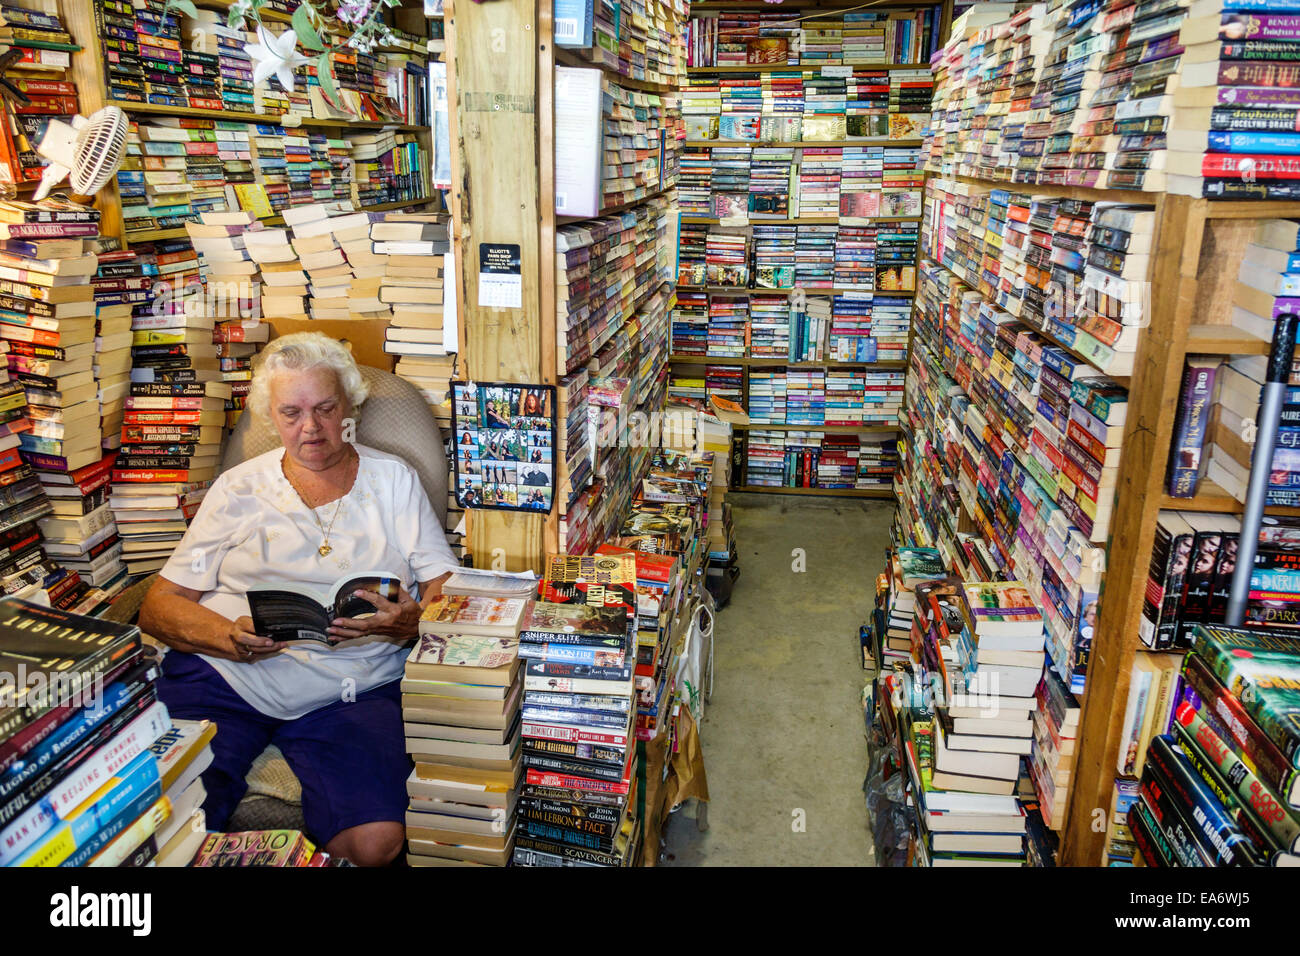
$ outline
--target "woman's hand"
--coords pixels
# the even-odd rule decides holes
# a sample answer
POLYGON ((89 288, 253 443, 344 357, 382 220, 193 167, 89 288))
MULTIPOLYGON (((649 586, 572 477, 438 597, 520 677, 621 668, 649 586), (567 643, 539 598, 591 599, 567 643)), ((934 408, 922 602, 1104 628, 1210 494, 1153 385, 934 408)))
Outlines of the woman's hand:
POLYGON ((247 663, 258 660, 287 646, 286 642, 276 642, 256 634, 251 617, 241 616, 231 623, 224 636, 225 644, 214 652, 207 652, 228 659, 247 663))
POLYGON ((375 605, 376 609, 374 614, 364 618, 338 618, 332 621, 327 633, 335 642, 370 636, 398 638, 404 641, 418 637, 418 625, 422 611, 421 604, 415 601, 403 588, 399 588, 397 601, 389 601, 376 592, 362 589, 355 591, 355 595, 375 605))

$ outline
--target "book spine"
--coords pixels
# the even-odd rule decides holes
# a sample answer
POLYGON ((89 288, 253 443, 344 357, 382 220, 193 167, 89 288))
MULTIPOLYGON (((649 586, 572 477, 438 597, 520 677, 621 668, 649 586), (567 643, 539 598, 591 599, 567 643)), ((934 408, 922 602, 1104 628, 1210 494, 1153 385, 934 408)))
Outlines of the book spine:
POLYGON ((1290 815, 1279 799, 1230 748, 1188 702, 1184 701, 1176 710, 1174 729, 1179 746, 1192 764, 1211 787, 1223 787, 1226 791, 1221 800, 1227 808, 1233 801, 1246 811, 1268 832, 1270 841, 1283 850, 1294 852, 1300 848, 1300 822, 1290 815))
POLYGON ((145 841, 151 838, 171 815, 172 807, 170 799, 166 796, 161 796, 143 813, 121 831, 118 836, 104 846, 102 850, 90 857, 86 865, 93 867, 115 867, 123 865, 145 841))
POLYGON ((1288 132, 1249 132, 1210 130, 1207 134, 1207 149, 1221 153, 1264 153, 1282 156, 1293 156, 1300 155, 1300 133, 1288 132))
POLYGON ((1199 656, 1190 653, 1185 659, 1182 671, 1185 683, 1184 702, 1191 702, 1197 713, 1247 766, 1253 765, 1256 774, 1270 786, 1290 808, 1300 807, 1300 775, 1244 709, 1239 699, 1225 690, 1199 656), (1196 701, 1186 696, 1190 689, 1196 701))
POLYGON ((1163 867, 1172 867, 1173 853, 1172 847, 1142 801, 1138 800, 1130 809, 1128 815, 1128 824, 1144 860, 1148 866, 1163 867))
POLYGON ((1163 734, 1153 738, 1147 752, 1147 766, 1169 789, 1181 808, 1186 808, 1185 816, 1195 829, 1198 843, 1215 865, 1236 866, 1255 866, 1260 862, 1249 840, 1234 823, 1208 786, 1203 783, 1169 736, 1163 734))
POLYGON ((602 838, 594 834, 537 821, 521 815, 518 826, 523 832, 535 837, 598 852, 607 852, 612 849, 613 840, 602 838))
POLYGON ((1237 658, 1232 648, 1219 646, 1212 640, 1200 636, 1193 645, 1192 651, 1206 663, 1228 692, 1238 699, 1247 713, 1294 768, 1300 760, 1300 737, 1284 714, 1279 714, 1259 695, 1250 692, 1256 681, 1236 666, 1237 658))
POLYGON ((546 772, 529 767, 525 775, 525 782, 530 785, 543 787, 616 794, 625 795, 629 793, 630 787, 628 783, 608 781, 582 776, 546 772))
POLYGON ((1173 794, 1157 779, 1153 770, 1149 766, 1142 778, 1139 789, 1142 802, 1171 849, 1171 859, 1180 867, 1205 867, 1210 865, 1208 856, 1199 848, 1195 830, 1183 816, 1173 794))
POLYGON ((58 786, 15 819, 0 835, 0 865, 7 865, 28 850, 53 822, 70 812, 120 769, 147 751, 149 746, 171 727, 164 704, 156 701, 149 709, 134 720, 110 741, 77 767, 76 771, 60 781, 58 786))
POLYGON ((570 861, 575 865, 620 866, 622 862, 620 858, 611 854, 597 852, 545 839, 529 834, 521 834, 516 839, 516 849, 557 856, 570 861))
POLYGON ((524 806, 521 801, 519 812, 520 819, 555 827, 563 828, 595 838, 596 843, 586 844, 593 847, 601 845, 610 846, 618 833, 621 820, 605 821, 593 820, 584 813, 562 813, 530 806, 524 806))
POLYGON ((1220 60, 1249 61, 1271 60, 1278 61, 1293 61, 1300 58, 1300 45, 1283 40, 1255 39, 1248 40, 1227 40, 1220 43, 1220 60))
POLYGON ((1213 108, 1210 121, 1210 131, 1280 133, 1300 132, 1300 109, 1280 110, 1242 106, 1240 107, 1218 106, 1213 108))
POLYGON ((555 740, 573 743, 586 743, 617 747, 627 746, 627 736, 623 733, 598 729, 585 726, 552 724, 533 721, 524 721, 521 730, 522 736, 548 740, 555 740))

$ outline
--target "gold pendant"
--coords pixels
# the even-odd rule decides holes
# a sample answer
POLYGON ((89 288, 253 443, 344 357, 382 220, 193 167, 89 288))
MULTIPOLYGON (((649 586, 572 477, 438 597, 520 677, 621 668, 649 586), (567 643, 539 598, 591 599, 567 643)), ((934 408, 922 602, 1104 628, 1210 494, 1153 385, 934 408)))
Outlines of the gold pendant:
POLYGON ((331 553, 332 549, 330 545, 326 544, 322 544, 318 549, 318 553, 323 557, 331 553))

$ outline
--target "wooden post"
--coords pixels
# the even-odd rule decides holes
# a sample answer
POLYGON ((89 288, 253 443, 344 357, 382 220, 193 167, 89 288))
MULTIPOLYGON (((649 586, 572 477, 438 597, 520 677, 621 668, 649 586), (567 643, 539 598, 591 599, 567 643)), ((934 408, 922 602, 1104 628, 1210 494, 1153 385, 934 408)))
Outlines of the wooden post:
MULTIPOLYGON (((76 84, 80 114, 88 117, 107 103, 107 82, 100 40, 97 32, 92 4, 78 0, 65 0, 62 13, 65 27, 82 50, 71 55, 71 66, 67 77, 76 84)), ((125 233, 116 176, 112 176, 108 185, 99 191, 93 204, 101 213, 100 235, 123 238, 125 233)))
POLYGON ((1062 835, 1061 866, 1101 866, 1131 670, 1139 644, 1139 624, 1181 383, 1189 325, 1193 316, 1206 201, 1170 195, 1157 199, 1157 233, 1151 287, 1151 323, 1140 338, 1130 390, 1133 399, 1127 412, 1099 615, 1087 667, 1087 679, 1079 735, 1080 742, 1062 835))
MULTIPOLYGON (((492 3, 448 5, 444 13, 449 49, 456 50, 455 109, 461 171, 452 188, 458 223, 463 296, 460 312, 465 344, 462 368, 469 380, 482 381, 554 382, 554 366, 543 368, 542 321, 547 318, 554 338, 553 200, 542 192, 542 166, 554 167, 549 134, 539 139, 539 51, 551 56, 549 1, 542 10, 537 0, 496 0, 492 3), (478 276, 481 250, 502 246, 518 247, 521 292, 517 304, 486 305, 479 302, 478 276), (542 232, 549 232, 549 265, 543 262, 542 232), (551 303, 549 316, 542 315, 543 300, 551 303)), ((540 570, 546 546, 542 515, 481 510, 469 512, 469 547, 478 566, 540 570)), ((550 95, 544 96, 549 120, 550 95)))

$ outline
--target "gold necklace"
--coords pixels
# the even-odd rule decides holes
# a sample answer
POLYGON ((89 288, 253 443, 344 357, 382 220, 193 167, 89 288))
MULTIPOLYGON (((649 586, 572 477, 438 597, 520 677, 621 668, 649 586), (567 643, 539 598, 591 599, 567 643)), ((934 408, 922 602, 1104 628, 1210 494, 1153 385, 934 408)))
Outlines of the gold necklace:
MULTIPOLYGON (((322 543, 317 550, 321 557, 328 556, 333 550, 328 540, 341 508, 343 497, 346 497, 346 492, 337 500, 335 509, 329 523, 328 527, 322 526, 315 509, 308 504, 305 497, 289 475, 284 459, 282 459, 282 472, 288 482, 312 516, 322 535, 322 543)), ((359 466, 359 455, 355 460, 359 466)))

